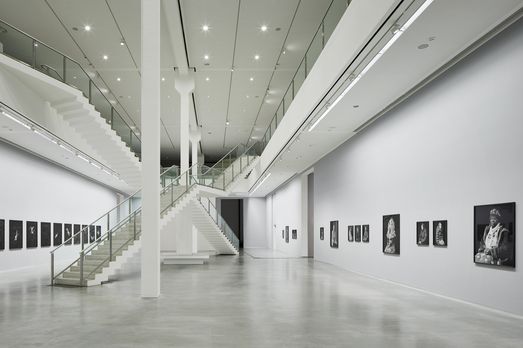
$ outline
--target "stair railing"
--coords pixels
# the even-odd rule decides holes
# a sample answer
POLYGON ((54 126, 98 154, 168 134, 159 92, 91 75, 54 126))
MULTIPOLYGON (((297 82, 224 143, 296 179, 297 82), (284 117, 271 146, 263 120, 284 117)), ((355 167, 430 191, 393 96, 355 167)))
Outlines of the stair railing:
POLYGON ((2 20, 0 20, 0 41, 4 48, 0 53, 15 59, 32 68, 72 87, 81 91, 84 95, 122 140, 137 156, 141 159, 141 140, 135 126, 130 126, 115 108, 116 100, 109 101, 105 94, 107 91, 98 87, 93 81, 94 73, 88 74, 78 62, 2 20))
POLYGON ((234 247, 238 252, 239 248, 239 239, 231 228, 218 211, 215 206, 209 198, 205 197, 200 197, 198 200, 204 209, 218 226, 223 234, 234 247))

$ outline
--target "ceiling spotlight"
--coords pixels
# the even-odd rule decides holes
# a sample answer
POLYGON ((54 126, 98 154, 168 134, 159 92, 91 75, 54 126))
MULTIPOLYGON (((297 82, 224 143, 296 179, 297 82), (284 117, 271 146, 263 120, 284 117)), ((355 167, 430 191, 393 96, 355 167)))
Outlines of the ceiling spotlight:
POLYGON ((204 55, 204 59, 207 60, 209 60, 209 55, 205 54, 207 55, 204 55))
POLYGON ((38 43, 35 42, 34 45, 34 47, 38 47, 38 43))
POLYGON ((255 60, 259 60, 260 57, 257 53, 254 57, 255 60))
POLYGON ((165 81, 165 77, 163 77, 162 76, 161 81, 165 81))
POLYGON ((110 100, 110 103, 114 105, 115 103, 116 105, 116 101, 114 100, 110 100))
POLYGON ((108 60, 108 56, 107 55, 103 55, 103 59, 106 60, 108 60))
POLYGON ((105 94, 109 92, 108 91, 106 88, 100 88, 100 91, 105 94))
POLYGON ((168 95, 167 98, 170 99, 170 95, 168 95))
POLYGON ((205 32, 209 31, 210 28, 209 27, 207 24, 205 24, 202 26, 202 30, 205 32))
POLYGON ((226 121, 226 122, 227 127, 230 123, 229 121, 226 121))
POLYGON ((208 77, 206 77, 205 80, 208 81, 211 79, 208 77))
POLYGON ((250 81, 254 81, 254 77, 250 77, 250 81))
POLYGON ((119 82, 121 81, 121 78, 119 77, 118 76, 116 80, 119 82))
POLYGON ((84 28, 85 31, 87 32, 91 31, 91 26, 89 25, 85 25, 84 28))
POLYGON ((267 25, 262 25, 261 28, 260 28, 262 32, 266 32, 268 28, 267 25))
POLYGON ((124 39, 121 39, 120 44, 122 46, 126 45, 125 44, 125 43, 124 39))
POLYGON ((285 50, 282 52, 284 56, 286 54, 286 50, 285 50))

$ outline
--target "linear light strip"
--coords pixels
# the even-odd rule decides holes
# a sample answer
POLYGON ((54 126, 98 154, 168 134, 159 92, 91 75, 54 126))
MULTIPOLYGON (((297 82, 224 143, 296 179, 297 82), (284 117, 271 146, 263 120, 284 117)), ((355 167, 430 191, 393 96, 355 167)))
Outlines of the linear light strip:
POLYGON ((251 195, 254 194, 255 191, 269 178, 272 173, 270 173, 255 187, 251 193, 251 195))
POLYGON ((373 58, 364 68, 358 75, 334 101, 334 102, 328 105, 323 113, 314 123, 308 130, 310 132, 320 123, 335 105, 341 100, 372 67, 395 42, 412 24, 430 5, 434 0, 427 0, 423 4, 409 19, 399 30, 395 32, 393 36, 377 54, 373 58))
POLYGON ((9 114, 4 111, 2 111, 2 114, 7 117, 19 124, 23 126, 28 129, 30 129, 32 128, 28 125, 22 122, 16 118, 9 114))

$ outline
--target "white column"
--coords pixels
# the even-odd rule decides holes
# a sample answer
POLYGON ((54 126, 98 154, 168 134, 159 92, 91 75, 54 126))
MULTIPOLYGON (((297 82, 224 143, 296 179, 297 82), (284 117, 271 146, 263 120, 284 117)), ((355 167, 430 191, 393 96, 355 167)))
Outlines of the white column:
POLYGON ((141 107, 142 155, 142 205, 141 270, 141 294, 142 298, 158 297, 160 293, 160 232, 159 228, 160 212, 160 187, 159 183, 160 167, 160 4, 160 0, 141 0, 141 91, 141 107))
POLYGON ((189 167, 189 133, 190 131, 189 126, 190 110, 191 94, 194 89, 194 78, 188 74, 179 74, 175 80, 175 87, 180 96, 180 173, 183 173, 187 171, 189 167))
POLYGON ((201 136, 198 132, 192 131, 191 134, 190 138, 191 144, 191 149, 192 153, 191 156, 192 164, 191 162, 192 168, 192 175, 196 177, 197 177, 198 173, 198 148, 201 137, 201 136))

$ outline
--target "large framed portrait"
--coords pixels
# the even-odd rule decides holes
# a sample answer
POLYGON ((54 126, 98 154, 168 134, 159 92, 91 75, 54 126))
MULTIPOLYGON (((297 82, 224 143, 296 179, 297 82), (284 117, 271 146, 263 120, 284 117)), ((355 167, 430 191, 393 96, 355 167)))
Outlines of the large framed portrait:
POLYGON ((440 220, 438 221, 433 221, 433 245, 439 247, 445 247, 448 245, 447 234, 447 221, 445 220, 440 220))
POLYGON ((69 245, 71 245, 73 241, 72 238, 73 229, 72 224, 64 224, 64 244, 69 245))
POLYGON ((58 246, 62 244, 63 225, 60 223, 53 223, 53 246, 58 246))
POLYGON ((0 219, 0 250, 4 250, 5 248, 5 221, 4 219, 0 219))
POLYGON ((516 219, 516 205, 514 201, 511 203, 507 203, 483 205, 474 207, 474 263, 504 267, 515 267, 516 219))
POLYGON ((9 249, 21 249, 23 246, 23 222, 19 220, 10 220, 9 223, 9 234, 10 238, 9 243, 9 249))
POLYGON ((324 240, 324 227, 320 227, 320 240, 324 240))
POLYGON ((362 231, 362 226, 360 225, 356 225, 355 228, 355 242, 361 242, 362 238, 362 234, 361 229, 362 231))
POLYGON ((96 237, 95 227, 94 225, 90 225, 89 228, 89 243, 91 243, 95 242, 95 235, 96 237))
POLYGON ((37 248, 38 246, 38 223, 34 221, 27 221, 26 224, 26 248, 37 248))
POLYGON ((339 221, 331 221, 330 224, 330 244, 331 248, 338 248, 339 235, 339 231, 338 229, 339 225, 339 221))
POLYGON ((74 224, 73 229, 74 236, 73 239, 73 243, 76 245, 80 244, 80 240, 81 232, 80 234, 81 228, 80 224, 74 224))
POLYGON ((350 225, 348 227, 348 242, 354 242, 354 226, 350 225))
POLYGON ((369 242, 370 238, 370 226, 367 224, 362 226, 362 242, 367 243, 369 242))
POLYGON ((430 227, 429 221, 420 221, 416 223, 416 242, 418 246, 429 246, 429 225, 430 227))
POLYGON ((47 247, 51 246, 51 223, 49 222, 41 222, 40 224, 41 230, 40 228, 41 234, 41 247, 47 247))
POLYGON ((89 236, 88 225, 82 225, 82 233, 81 231, 82 237, 82 243, 85 244, 89 243, 89 236))
POLYGON ((391 254, 400 255, 400 216, 398 213, 393 215, 387 215, 383 216, 383 253, 387 254, 391 254))
POLYGON ((100 239, 102 234, 101 229, 101 227, 102 226, 98 225, 96 227, 96 239, 98 240, 100 239))

